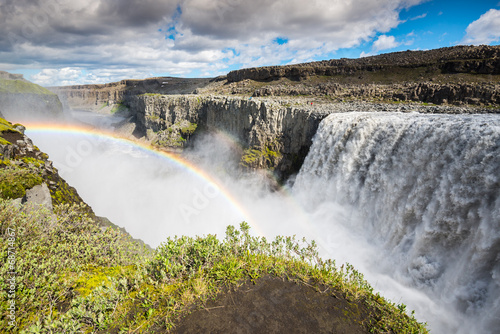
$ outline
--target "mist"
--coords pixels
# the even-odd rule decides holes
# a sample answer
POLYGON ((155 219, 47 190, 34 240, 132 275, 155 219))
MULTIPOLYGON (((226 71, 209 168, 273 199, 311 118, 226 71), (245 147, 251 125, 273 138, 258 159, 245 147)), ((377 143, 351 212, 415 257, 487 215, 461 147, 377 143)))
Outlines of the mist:
MULTIPOLYGON (((324 180, 313 174, 299 175, 299 184, 309 184, 307 187, 290 184, 278 190, 262 173, 240 173, 231 143, 214 133, 197 139, 193 148, 184 153, 186 159, 210 176, 210 180, 170 160, 126 143, 109 138, 92 136, 86 134, 30 131, 28 126, 27 133, 41 150, 47 153, 62 176, 94 210, 97 215, 107 217, 115 224, 126 229, 134 238, 139 238, 154 248, 169 237, 183 235, 191 236, 213 234, 223 239, 226 225, 238 226, 243 220, 249 222, 252 227, 251 233, 271 239, 278 235, 294 235, 317 241, 321 257, 334 259, 339 266, 347 262, 363 273, 370 284, 380 293, 394 302, 407 304, 409 310, 415 310, 417 319, 428 323, 431 332, 444 333, 469 332, 478 320, 476 316, 465 317, 454 309, 451 301, 433 294, 431 289, 416 285, 403 273, 397 270, 395 263, 405 260, 386 245, 386 241, 365 227, 366 215, 354 205, 340 201, 323 187, 324 180)), ((120 119, 78 112, 74 114, 76 125, 82 121, 107 128, 120 119)))

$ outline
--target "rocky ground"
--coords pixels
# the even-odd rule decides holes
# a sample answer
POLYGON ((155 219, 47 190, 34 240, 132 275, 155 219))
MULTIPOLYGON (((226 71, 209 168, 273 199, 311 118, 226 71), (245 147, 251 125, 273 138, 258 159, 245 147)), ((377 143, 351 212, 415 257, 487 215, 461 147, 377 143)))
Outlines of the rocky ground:
POLYGON ((307 285, 269 276, 259 279, 256 283, 248 282, 231 291, 222 294, 217 298, 201 308, 192 312, 178 323, 173 333, 243 333, 332 333, 355 334, 368 333, 363 323, 369 320, 368 309, 360 303, 353 303, 341 298, 337 298, 330 292, 328 287, 323 286, 323 291, 319 291, 307 285), (310 315, 305 318, 304 314, 310 315))

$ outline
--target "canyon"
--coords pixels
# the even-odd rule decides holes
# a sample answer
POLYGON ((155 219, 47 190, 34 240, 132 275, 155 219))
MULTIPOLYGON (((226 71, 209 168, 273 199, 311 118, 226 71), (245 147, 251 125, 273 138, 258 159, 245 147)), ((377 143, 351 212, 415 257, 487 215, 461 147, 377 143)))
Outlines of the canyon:
POLYGON ((322 119, 332 113, 359 111, 380 111, 459 114, 468 113, 496 113, 500 111, 500 76, 498 72, 499 46, 464 47, 460 46, 428 51, 410 51, 357 59, 342 59, 302 64, 237 70, 220 77, 209 79, 188 79, 165 77, 136 80, 123 80, 119 82, 100 85, 84 85, 49 88, 58 95, 66 108, 104 113, 118 113, 128 118, 128 125, 122 124, 121 133, 143 139, 160 148, 177 149, 184 147, 202 131, 220 131, 232 137, 240 146, 241 165, 245 168, 271 170, 282 180, 298 172, 312 143, 312 139, 322 119))

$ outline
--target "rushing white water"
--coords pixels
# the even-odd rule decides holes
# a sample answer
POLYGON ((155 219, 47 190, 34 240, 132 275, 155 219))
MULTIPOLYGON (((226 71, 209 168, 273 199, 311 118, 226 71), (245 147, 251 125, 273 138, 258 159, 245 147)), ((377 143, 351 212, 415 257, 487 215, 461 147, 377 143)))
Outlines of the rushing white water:
POLYGON ((388 113, 361 113, 331 114, 321 124, 305 162, 296 180, 294 191, 309 211, 316 212, 327 203, 336 203, 350 207, 356 218, 349 221, 351 231, 356 231, 381 253, 372 255, 380 272, 384 272, 406 285, 425 292, 439 305, 436 317, 448 317, 444 310, 449 311, 453 316, 439 331, 467 333, 498 333, 500 326, 500 115, 436 115, 388 113))

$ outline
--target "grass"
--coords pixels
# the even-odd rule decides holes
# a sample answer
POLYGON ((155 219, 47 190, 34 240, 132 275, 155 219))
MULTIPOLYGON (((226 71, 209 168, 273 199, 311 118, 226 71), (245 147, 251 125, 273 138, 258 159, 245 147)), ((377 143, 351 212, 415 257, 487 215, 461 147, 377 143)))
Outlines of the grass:
POLYGON ((17 93, 15 94, 23 93, 43 95, 56 95, 47 89, 35 84, 22 80, 14 80, 0 79, 0 93, 17 93))
POLYGON ((10 142, 3 138, 2 139, 2 135, 3 133, 14 132, 18 132, 11 123, 2 118, 0 118, 0 144, 3 145, 7 145, 11 144, 10 142))
POLYGON ((162 94, 156 93, 146 93, 139 95, 140 96, 162 96, 162 94))
POLYGON ((189 124, 185 126, 181 128, 180 127, 180 132, 183 137, 193 135, 197 128, 197 124, 195 123, 186 122, 189 124))

